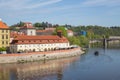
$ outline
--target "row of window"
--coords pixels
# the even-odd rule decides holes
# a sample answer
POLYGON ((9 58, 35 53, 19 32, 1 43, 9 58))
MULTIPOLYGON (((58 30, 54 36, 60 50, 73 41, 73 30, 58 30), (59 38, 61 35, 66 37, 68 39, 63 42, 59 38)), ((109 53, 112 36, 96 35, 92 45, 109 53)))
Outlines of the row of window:
POLYGON ((10 43, 7 41, 2 41, 2 45, 6 44, 7 45, 10 43))
POLYGON ((63 46, 69 46, 69 44, 65 45, 67 44, 43 44, 39 45, 25 45, 27 46, 24 45, 20 46, 21 48, 24 47, 34 47, 47 46, 58 46, 56 45, 63 46))
POLYGON ((2 30, 2 33, 8 33, 9 30, 2 30))
POLYGON ((65 40, 37 40, 39 41, 36 40, 34 41, 18 41, 21 42, 56 42, 67 41, 65 40))
POLYGON ((8 39, 8 35, 2 35, 2 39, 8 39))

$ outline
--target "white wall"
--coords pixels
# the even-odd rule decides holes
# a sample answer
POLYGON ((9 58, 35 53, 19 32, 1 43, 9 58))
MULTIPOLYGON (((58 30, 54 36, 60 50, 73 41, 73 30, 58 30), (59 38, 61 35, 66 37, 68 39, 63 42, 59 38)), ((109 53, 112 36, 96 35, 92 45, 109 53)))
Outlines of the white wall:
POLYGON ((53 43, 51 44, 23 44, 11 45, 10 47, 10 51, 13 52, 26 51, 24 50, 29 51, 40 51, 51 50, 57 48, 65 48, 69 47, 69 43, 53 43))
POLYGON ((36 35, 36 30, 34 29, 27 29, 27 35, 36 35))
POLYGON ((36 29, 21 29, 20 32, 22 32, 28 35, 36 35, 36 29))

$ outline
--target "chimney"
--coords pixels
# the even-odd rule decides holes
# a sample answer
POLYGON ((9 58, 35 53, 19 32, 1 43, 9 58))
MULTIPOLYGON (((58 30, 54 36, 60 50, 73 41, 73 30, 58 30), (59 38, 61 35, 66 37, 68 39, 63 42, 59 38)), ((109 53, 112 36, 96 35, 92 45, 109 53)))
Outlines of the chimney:
POLYGON ((62 32, 63 31, 59 30, 58 29, 57 34, 61 39, 62 37, 62 32))

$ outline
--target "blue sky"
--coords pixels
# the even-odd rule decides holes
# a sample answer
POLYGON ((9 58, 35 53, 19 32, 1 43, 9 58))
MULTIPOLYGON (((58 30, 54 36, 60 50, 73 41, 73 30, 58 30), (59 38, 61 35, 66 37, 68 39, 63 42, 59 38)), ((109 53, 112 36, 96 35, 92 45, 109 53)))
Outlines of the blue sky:
POLYGON ((55 24, 63 24, 80 25, 93 25, 110 26, 120 26, 120 0, 0 0, 0 18, 9 25, 15 24, 16 23, 20 21, 36 23, 34 22, 47 22, 45 21, 55 24))

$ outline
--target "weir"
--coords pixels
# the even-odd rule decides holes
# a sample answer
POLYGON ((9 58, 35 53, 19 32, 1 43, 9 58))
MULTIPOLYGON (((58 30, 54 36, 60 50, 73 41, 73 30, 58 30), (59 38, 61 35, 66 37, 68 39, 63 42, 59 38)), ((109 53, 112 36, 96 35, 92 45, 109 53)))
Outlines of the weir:
POLYGON ((95 44, 96 42, 97 45, 98 46, 101 44, 97 44, 98 43, 101 43, 103 45, 101 47, 105 48, 112 47, 114 44, 118 46, 115 47, 120 47, 120 38, 107 38, 103 37, 103 39, 93 39, 89 40, 88 48, 89 46, 89 48, 94 44, 95 44))

